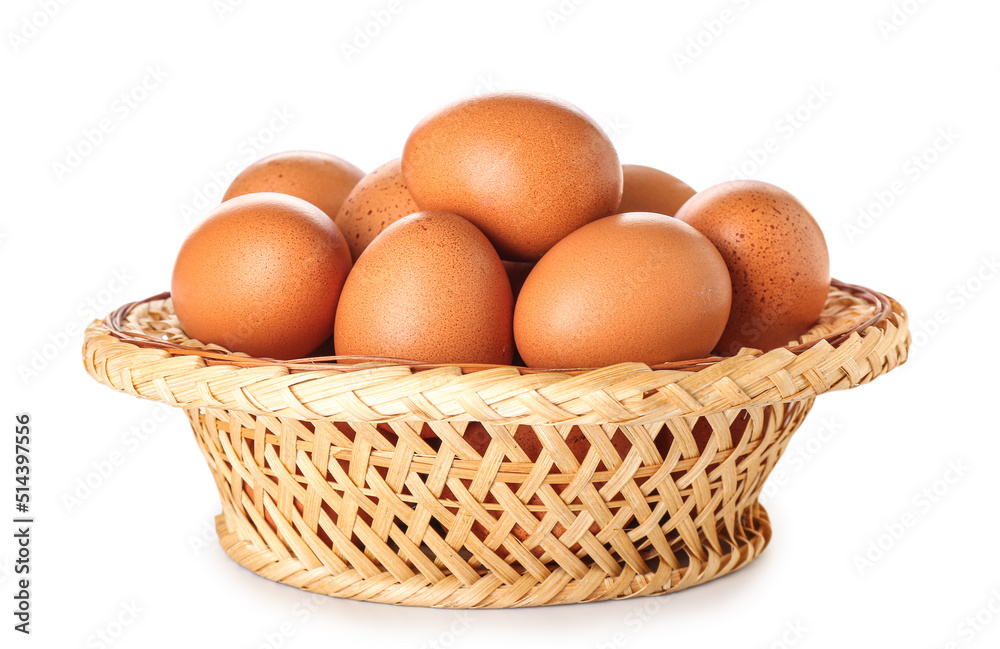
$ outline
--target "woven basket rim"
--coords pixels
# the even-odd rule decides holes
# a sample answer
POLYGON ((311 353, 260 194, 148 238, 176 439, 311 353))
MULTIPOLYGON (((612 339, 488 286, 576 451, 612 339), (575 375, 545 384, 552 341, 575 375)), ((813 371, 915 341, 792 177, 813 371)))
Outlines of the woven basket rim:
MULTIPOLYGON (((336 370, 342 372, 370 370, 374 364, 382 367, 403 365, 413 372, 441 368, 459 368, 463 374, 481 370, 504 368, 517 370, 521 374, 546 374, 575 375, 593 371, 601 368, 538 368, 514 365, 429 363, 405 359, 368 356, 325 356, 284 360, 185 346, 150 335, 126 331, 123 326, 130 312, 138 306, 171 297, 169 291, 124 304, 107 315, 102 323, 107 333, 122 342, 129 343, 141 348, 165 351, 172 356, 198 356, 208 365, 228 365, 241 368, 268 366, 286 368, 289 373, 323 370, 336 370)), ((831 287, 838 288, 866 301, 874 307, 874 313, 866 320, 799 344, 782 348, 796 355, 807 350, 824 341, 835 347, 856 332, 862 332, 885 321, 892 312, 891 300, 881 293, 866 287, 831 279, 831 287)), ((652 370, 698 371, 733 357, 710 356, 703 358, 678 361, 645 366, 652 370)), ((744 348, 736 355, 760 357, 766 352, 744 348)))
POLYGON ((756 498, 766 477, 819 394, 863 385, 905 363, 910 340, 906 309, 894 299, 862 287, 834 281, 819 322, 795 344, 764 352, 744 349, 738 355, 652 366, 630 362, 591 370, 538 370, 515 367, 402 364, 365 365, 261 359, 202 344, 185 336, 165 294, 123 306, 87 328, 82 352, 86 372, 113 390, 183 408, 218 486, 224 514, 216 519, 221 543, 230 558, 266 578, 327 595, 396 604, 457 608, 502 608, 616 599, 673 592, 731 573, 759 555, 770 538, 770 523, 756 498), (590 442, 584 459, 577 456, 573 434, 590 442), (705 440, 697 438, 705 423, 711 430, 705 440), (622 434, 630 446, 619 449, 622 434))

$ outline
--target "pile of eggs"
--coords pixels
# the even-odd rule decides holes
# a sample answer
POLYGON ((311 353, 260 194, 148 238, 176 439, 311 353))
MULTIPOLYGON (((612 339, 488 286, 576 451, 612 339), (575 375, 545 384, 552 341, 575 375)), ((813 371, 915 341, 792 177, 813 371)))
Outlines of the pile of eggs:
POLYGON ((758 181, 729 181, 698 192, 671 175, 649 167, 622 164, 609 138, 592 118, 564 101, 530 94, 502 93, 461 100, 425 118, 409 135, 400 157, 367 174, 337 156, 301 151, 276 154, 253 163, 234 179, 222 202, 187 238, 179 253, 172 277, 172 305, 188 337, 259 357, 288 359, 334 355, 451 364, 519 364, 539 368, 586 368, 625 362, 659 363, 738 353, 744 346, 765 351, 794 342, 814 325, 827 298, 830 280, 828 252, 820 227, 798 200, 780 188, 758 181))

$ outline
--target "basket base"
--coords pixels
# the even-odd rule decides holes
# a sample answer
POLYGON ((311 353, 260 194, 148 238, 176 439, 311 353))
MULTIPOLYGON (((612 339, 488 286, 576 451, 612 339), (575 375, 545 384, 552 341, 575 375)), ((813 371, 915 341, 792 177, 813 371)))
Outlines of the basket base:
POLYGON ((512 584, 505 584, 493 575, 486 575, 473 585, 464 585, 453 575, 433 584, 419 575, 403 584, 387 573, 368 579, 353 570, 335 573, 323 568, 310 569, 293 557, 282 557, 270 549, 255 546, 252 542, 242 539, 230 529, 223 514, 216 516, 216 527, 221 546, 229 557, 242 566, 267 579, 309 591, 334 597, 399 605, 463 609, 514 608, 601 601, 667 594, 705 583, 731 573, 747 565, 761 553, 771 540, 771 529, 768 516, 762 505, 754 503, 745 514, 747 535, 739 544, 720 555, 711 555, 707 561, 690 560, 689 565, 673 568, 661 561, 653 573, 639 574, 624 564, 620 575, 610 579, 604 570, 595 567, 581 579, 576 579, 558 567, 541 583, 530 577, 512 584))

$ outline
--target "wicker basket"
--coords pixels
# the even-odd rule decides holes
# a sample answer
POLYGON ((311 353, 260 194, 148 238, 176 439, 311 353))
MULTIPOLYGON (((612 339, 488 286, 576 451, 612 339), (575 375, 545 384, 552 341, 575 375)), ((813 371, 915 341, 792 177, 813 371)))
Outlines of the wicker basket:
POLYGON ((112 389, 184 408, 216 481, 224 510, 215 521, 222 546, 233 560, 269 579, 330 596, 395 604, 461 608, 504 608, 605 600, 668 593, 709 581, 745 566, 765 549, 771 533, 768 517, 757 499, 765 479, 819 394, 867 383, 905 361, 909 340, 905 311, 898 303, 868 289, 834 282, 821 321, 794 347, 654 366, 630 363, 589 370, 540 371, 514 367, 424 365, 385 360, 347 366, 328 360, 276 361, 249 357, 185 338, 166 294, 124 306, 87 329, 83 354, 87 372, 112 389))

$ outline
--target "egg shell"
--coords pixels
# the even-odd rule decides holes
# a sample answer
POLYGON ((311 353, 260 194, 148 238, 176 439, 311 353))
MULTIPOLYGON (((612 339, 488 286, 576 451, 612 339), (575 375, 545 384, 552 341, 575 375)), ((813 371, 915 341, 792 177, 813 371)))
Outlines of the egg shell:
POLYGON ((320 209, 299 198, 277 193, 255 193, 233 199, 217 207, 187 238, 179 251, 172 277, 173 306, 187 336, 205 343, 213 343, 255 356, 285 359, 303 357, 332 334, 339 294, 351 267, 349 248, 335 224, 320 209))
POLYGON ((427 117, 412 131, 404 147, 402 169, 407 187, 422 210, 447 210, 466 217, 486 234, 504 260, 535 261, 565 235, 589 222, 614 213, 622 197, 622 169, 612 143, 597 123, 577 108, 559 100, 529 94, 499 93, 459 101, 427 117))
POLYGON ((223 202, 235 197, 258 192, 275 192, 295 196, 317 206, 331 218, 335 218, 342 204, 352 189, 364 177, 364 172, 354 165, 334 155, 311 151, 288 151, 274 154, 260 159, 250 165, 234 178, 223 198, 223 202))
POLYGON ((514 329, 517 348, 528 367, 561 368, 595 367, 624 362, 641 362, 649 364, 704 357, 711 351, 725 327, 730 305, 730 284, 725 262, 710 242, 693 228, 668 216, 650 213, 628 213, 607 217, 586 225, 560 241, 538 263, 525 281, 515 308, 514 329))
POLYGON ((512 321, 513 299, 508 278, 499 256, 484 235, 465 219, 447 212, 419 212, 398 220, 377 236, 359 258, 345 284, 337 314, 334 338, 337 355, 387 357, 434 363, 470 363, 509 364, 513 357, 512 321))
POLYGON ((648 166, 627 164, 623 166, 623 193, 618 212, 652 212, 670 216, 674 216, 682 205, 696 193, 690 186, 670 174, 648 166))
POLYGON ((355 261, 376 236, 388 226, 404 216, 420 211, 404 182, 401 167, 401 160, 397 158, 379 167, 360 180, 344 201, 335 219, 346 239, 355 261))
POLYGON ((715 351, 726 356, 737 354, 743 346, 767 351, 796 341, 815 324, 826 302, 830 281, 829 256, 823 233, 814 218, 796 198, 781 188, 759 181, 740 180, 722 183, 698 193, 683 206, 675 218, 691 225, 711 240, 725 260, 732 279, 733 299, 729 321, 715 351))

